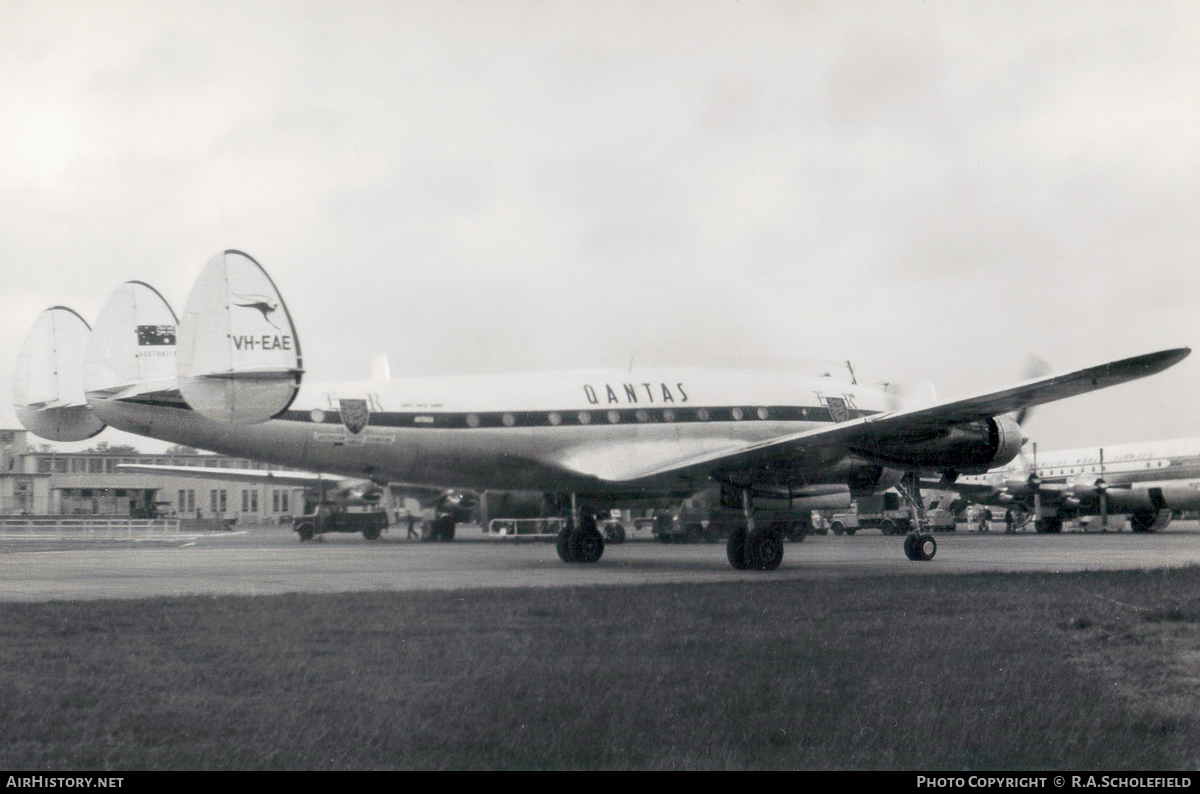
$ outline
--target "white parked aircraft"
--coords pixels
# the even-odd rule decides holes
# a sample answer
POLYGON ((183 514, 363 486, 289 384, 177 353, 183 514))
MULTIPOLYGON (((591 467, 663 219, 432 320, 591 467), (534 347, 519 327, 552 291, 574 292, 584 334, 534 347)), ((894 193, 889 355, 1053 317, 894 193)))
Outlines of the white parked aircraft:
POLYGON ((922 483, 932 487, 953 489, 975 503, 1013 508, 1033 514, 1038 532, 1060 532, 1063 521, 1084 516, 1100 516, 1106 526, 1109 513, 1129 514, 1131 530, 1145 533, 1168 526, 1173 510, 1200 510, 1200 437, 1067 450, 1038 455, 1035 443, 1032 461, 1022 455, 999 470, 980 475, 965 475, 952 484, 922 483))
MULTIPOLYGON (((137 281, 120 287, 101 310, 94 331, 71 310, 56 306, 39 316, 22 349, 13 394, 18 416, 30 431, 55 441, 87 438, 109 425, 134 434, 288 466, 387 483, 544 492, 574 519, 558 540, 559 554, 566 562, 595 562, 605 549, 594 515, 614 507, 665 506, 697 492, 714 480, 722 485, 724 503, 744 510, 745 528, 733 534, 726 549, 735 568, 774 569, 784 556, 781 532, 754 523, 754 507, 830 508, 832 485, 847 507, 855 494, 880 492, 899 483, 907 471, 955 476, 986 471, 1015 459, 1024 440, 1013 412, 1153 374, 1181 361, 1191 350, 1172 349, 1057 375, 1033 378, 1008 387, 948 401, 917 404, 887 390, 772 372, 689 369, 622 370, 426 378, 331 384, 304 383, 300 343, 284 300, 263 268, 245 253, 229 250, 212 258, 194 284, 176 329, 172 310, 156 291, 137 281)), ((932 559, 937 547, 931 533, 913 533, 904 543, 911 560, 932 559)))

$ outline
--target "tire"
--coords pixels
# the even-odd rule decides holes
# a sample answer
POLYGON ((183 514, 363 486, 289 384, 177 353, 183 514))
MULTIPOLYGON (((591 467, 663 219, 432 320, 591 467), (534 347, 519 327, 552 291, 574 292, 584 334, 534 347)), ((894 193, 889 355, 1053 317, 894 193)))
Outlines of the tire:
POLYGON ((794 542, 803 542, 808 532, 808 526, 803 522, 798 521, 792 523, 789 528, 787 538, 794 542))
POLYGON ((888 536, 898 534, 899 530, 896 524, 890 519, 884 519, 879 526, 883 535, 888 536))
POLYGON ((920 559, 918 555, 917 542, 915 533, 906 536, 904 543, 904 551, 909 560, 917 561, 920 559))
POLYGON ((571 556, 575 562, 584 563, 596 563, 604 553, 605 542, 602 534, 593 526, 586 525, 573 532, 569 540, 571 556))
POLYGON ((846 529, 846 534, 850 536, 854 536, 857 532, 857 528, 851 527, 846 529))
POLYGON ((703 529, 700 524, 689 524, 686 529, 686 540, 690 543, 699 543, 703 541, 704 537, 703 529))
POLYGON ((445 515, 439 517, 434 521, 431 534, 434 541, 444 541, 448 542, 453 540, 455 533, 455 522, 453 516, 445 515))
POLYGON ((626 534, 623 526, 618 524, 613 524, 605 527, 605 540, 610 543, 620 544, 626 540, 626 534))
POLYGON ((915 547, 917 551, 917 559, 921 561, 928 561, 933 559, 936 554, 937 545, 934 536, 930 533, 924 534, 916 533, 915 547))
POLYGON ((834 535, 839 536, 843 534, 846 530, 845 526, 841 521, 835 521, 830 524, 830 531, 832 531, 834 535))
POLYGON ((746 555, 746 547, 747 533, 745 527, 738 527, 731 533, 727 543, 727 557, 732 567, 738 570, 747 570, 749 567, 746 555))
POLYGON ((1035 522, 1035 528, 1038 533, 1060 533, 1062 528, 1062 520, 1056 517, 1054 518, 1040 519, 1035 522))
POLYGON ((367 540, 371 541, 378 540, 381 534, 381 528, 377 527, 369 527, 362 530, 363 537, 367 540))
POLYGON ((315 533, 313 523, 307 521, 298 524, 295 528, 301 542, 309 541, 313 539, 315 533))
POLYGON ((747 535, 745 543, 745 556, 748 568, 764 571, 777 569, 781 563, 784 555, 783 534, 775 529, 759 529, 747 535))
POLYGON ((571 551, 571 538, 573 531, 568 527, 564 527, 558 534, 556 541, 556 548, 558 555, 563 562, 567 563, 571 563, 575 562, 574 558, 571 551))
POLYGON ((1146 533, 1155 531, 1155 525, 1158 515, 1157 511, 1153 510, 1136 510, 1130 514, 1128 519, 1131 531, 1137 533, 1146 533))

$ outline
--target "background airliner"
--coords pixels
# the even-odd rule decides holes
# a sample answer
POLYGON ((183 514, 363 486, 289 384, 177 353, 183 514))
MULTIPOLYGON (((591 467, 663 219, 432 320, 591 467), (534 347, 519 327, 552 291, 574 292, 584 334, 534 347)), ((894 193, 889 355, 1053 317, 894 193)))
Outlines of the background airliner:
MULTIPOLYGON (((775 527, 755 527, 755 505, 799 511, 849 505, 855 495, 877 493, 906 481, 914 494, 919 471, 951 479, 1004 465, 1017 456, 1024 440, 1015 414, 1028 407, 1107 387, 1162 371, 1190 354, 1187 347, 1161 351, 947 401, 919 403, 884 389, 770 372, 666 368, 405 379, 337 384, 305 383, 300 342, 286 304, 265 269, 243 252, 228 250, 212 258, 196 280, 179 322, 159 292, 140 282, 122 284, 102 308, 93 330, 73 311, 57 306, 41 314, 21 348, 13 403, 25 427, 55 441, 87 438, 109 425, 143 436, 299 468, 388 483, 540 492, 574 519, 558 538, 559 555, 567 562, 596 562, 605 550, 595 514, 613 508, 667 506, 718 482, 724 505, 742 507, 745 526, 732 534, 726 552, 734 568, 776 569, 783 558, 783 536, 775 527)), ((913 560, 931 560, 937 549, 932 533, 918 531, 905 538, 905 552, 913 560)))
POLYGON ((1003 468, 986 474, 962 476, 952 485, 927 483, 930 487, 951 488, 976 503, 1014 508, 1033 513, 1038 532, 1060 532, 1063 521, 1085 516, 1100 516, 1106 524, 1108 513, 1129 514, 1132 531, 1145 532, 1165 527, 1170 522, 1172 510, 1200 510, 1200 438, 1187 438, 1038 453, 1035 444, 1033 457, 1021 455, 1003 468))

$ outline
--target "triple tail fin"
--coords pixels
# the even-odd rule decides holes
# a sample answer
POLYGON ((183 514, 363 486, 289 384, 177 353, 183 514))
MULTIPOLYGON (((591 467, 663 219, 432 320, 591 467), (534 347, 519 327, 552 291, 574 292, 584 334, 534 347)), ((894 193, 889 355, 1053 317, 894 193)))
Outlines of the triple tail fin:
POLYGON ((20 348, 14 380, 13 403, 18 420, 31 432, 45 439, 64 442, 85 440, 101 432, 106 425, 94 413, 85 399, 83 381, 85 352, 91 332, 90 326, 78 313, 66 307, 56 306, 43 312, 34 323, 20 348))
POLYGON ((178 388, 189 406, 209 419, 238 424, 263 422, 287 409, 296 396, 303 373, 300 345, 291 316, 273 281, 255 259, 237 250, 227 250, 210 259, 191 290, 179 327, 177 355, 178 388))

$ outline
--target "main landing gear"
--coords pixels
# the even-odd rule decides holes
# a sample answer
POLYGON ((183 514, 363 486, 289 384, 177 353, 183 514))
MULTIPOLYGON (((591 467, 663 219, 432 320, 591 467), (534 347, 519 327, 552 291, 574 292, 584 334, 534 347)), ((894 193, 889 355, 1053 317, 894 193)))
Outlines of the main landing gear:
POLYGON ((748 491, 742 489, 741 494, 743 510, 746 526, 737 528, 731 534, 727 543, 727 557, 732 567, 739 570, 776 570, 782 562, 784 554, 784 527, 778 524, 767 527, 757 528, 754 521, 750 495, 748 491))
POLYGON ((778 568, 784 557, 783 533, 773 528, 759 528, 749 529, 740 526, 731 534, 727 544, 727 557, 731 565, 737 570, 774 570, 778 568))
POLYGON ((572 495, 572 523, 560 531, 556 541, 557 552, 561 560, 568 563, 595 563, 602 557, 605 547, 605 538, 598 528, 594 513, 586 512, 581 516, 572 495))

